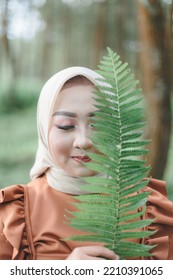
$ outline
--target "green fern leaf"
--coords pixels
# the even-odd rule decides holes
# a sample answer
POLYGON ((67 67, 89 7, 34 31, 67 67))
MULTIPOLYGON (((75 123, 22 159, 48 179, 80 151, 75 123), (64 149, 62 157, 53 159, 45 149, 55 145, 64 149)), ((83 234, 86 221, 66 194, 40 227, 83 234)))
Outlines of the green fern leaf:
POLYGON ((70 225, 75 228, 84 232, 79 235, 71 236, 70 240, 97 242, 103 242, 107 248, 113 250, 122 258, 132 258, 137 257, 150 256, 149 251, 154 247, 141 244, 136 244, 135 239, 142 239, 147 237, 156 232, 147 230, 148 226, 154 221, 150 220, 143 220, 142 217, 146 210, 146 204, 149 193, 143 190, 150 180, 146 180, 148 169, 146 162, 139 157, 149 152, 145 147, 149 142, 141 139, 145 123, 143 121, 143 111, 141 103, 142 99, 141 94, 141 89, 136 88, 138 81, 133 80, 133 75, 128 67, 128 63, 122 63, 118 55, 108 48, 108 55, 104 56, 100 63, 98 73, 102 75, 98 80, 98 84, 94 98, 97 103, 98 111, 93 119, 95 130, 91 136, 94 146, 103 154, 86 153, 93 160, 85 165, 89 168, 103 174, 103 178, 94 176, 84 178, 86 184, 80 188, 87 190, 91 194, 75 196, 75 205, 78 211, 67 213, 70 225), (134 242, 130 241, 134 239, 134 242))

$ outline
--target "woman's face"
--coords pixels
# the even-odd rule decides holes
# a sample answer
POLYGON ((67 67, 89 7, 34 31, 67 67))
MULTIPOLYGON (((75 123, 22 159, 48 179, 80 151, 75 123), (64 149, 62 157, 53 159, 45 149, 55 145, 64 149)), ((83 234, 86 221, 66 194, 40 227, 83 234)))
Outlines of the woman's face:
POLYGON ((53 112, 51 119, 49 134, 49 146, 51 154, 54 160, 58 166, 66 171, 69 175, 77 177, 87 176, 91 176, 97 173, 89 169, 83 164, 91 160, 86 155, 86 151, 93 152, 97 152, 89 138, 93 129, 93 123, 92 118, 96 109, 93 103, 93 91, 94 87, 91 85, 73 85, 73 86, 63 89, 60 93, 57 99, 53 112))

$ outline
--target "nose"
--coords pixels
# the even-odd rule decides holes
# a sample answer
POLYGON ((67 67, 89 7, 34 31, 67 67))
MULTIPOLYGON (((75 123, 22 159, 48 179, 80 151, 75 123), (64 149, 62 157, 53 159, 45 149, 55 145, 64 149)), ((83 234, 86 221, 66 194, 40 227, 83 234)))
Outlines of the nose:
POLYGON ((92 145, 93 145, 91 140, 85 131, 82 132, 80 131, 76 133, 75 138, 73 143, 73 147, 76 148, 86 150, 92 147, 92 145))

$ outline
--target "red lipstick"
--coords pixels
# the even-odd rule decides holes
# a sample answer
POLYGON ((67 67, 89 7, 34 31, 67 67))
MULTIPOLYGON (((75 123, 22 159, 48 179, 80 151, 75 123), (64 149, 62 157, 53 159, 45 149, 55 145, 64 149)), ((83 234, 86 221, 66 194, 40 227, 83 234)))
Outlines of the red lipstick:
POLYGON ((79 162, 87 162, 92 161, 90 160, 92 159, 87 156, 75 156, 71 157, 76 161, 79 162))

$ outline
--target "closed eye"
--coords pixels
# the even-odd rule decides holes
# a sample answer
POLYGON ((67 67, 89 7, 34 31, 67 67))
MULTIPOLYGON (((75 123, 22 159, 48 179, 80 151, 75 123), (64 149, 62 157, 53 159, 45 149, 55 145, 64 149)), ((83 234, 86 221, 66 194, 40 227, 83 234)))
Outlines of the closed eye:
POLYGON ((76 126, 72 125, 68 125, 62 126, 56 125, 57 128, 63 130, 69 130, 74 128, 76 126))

